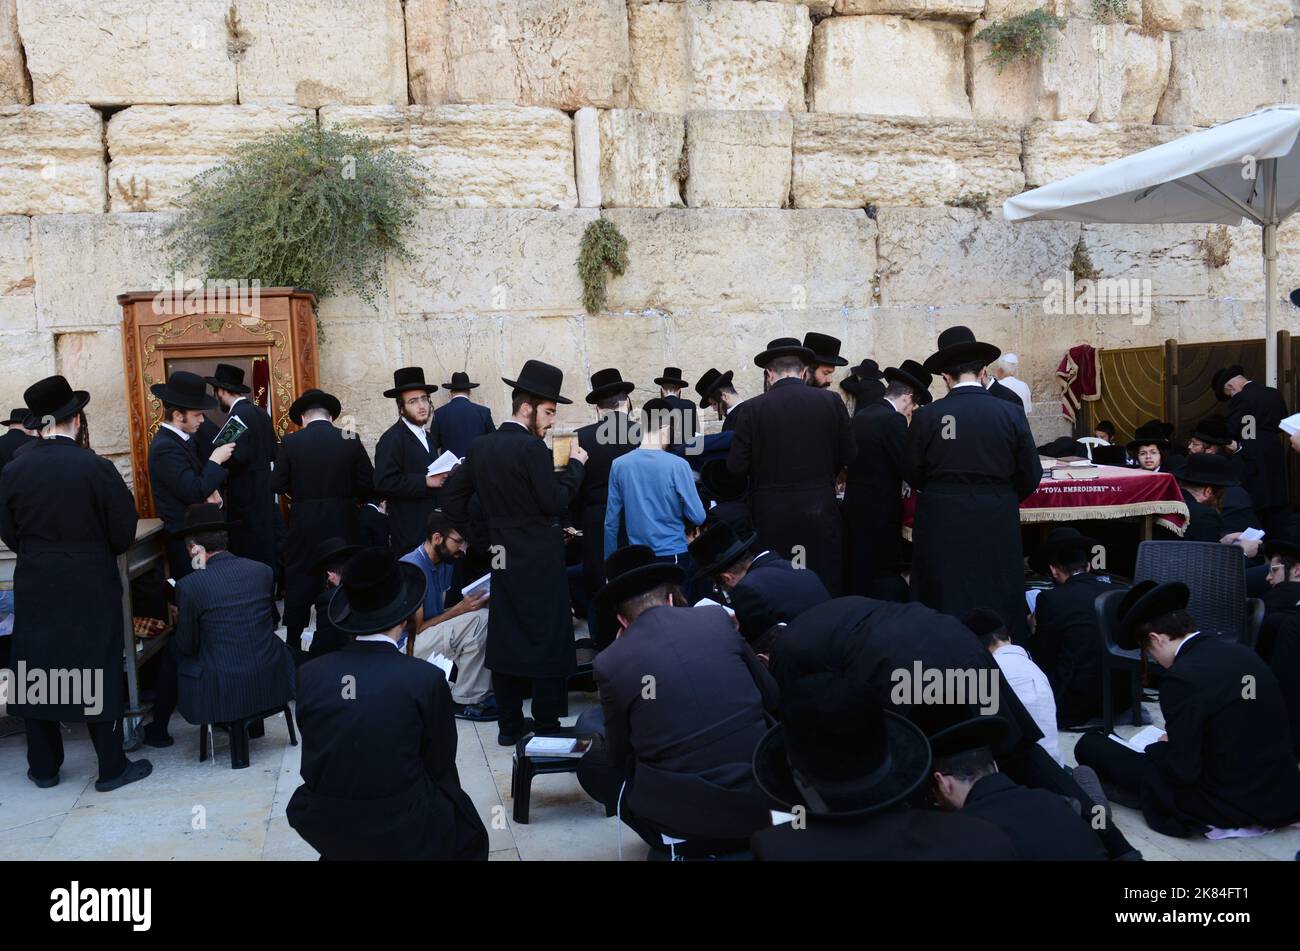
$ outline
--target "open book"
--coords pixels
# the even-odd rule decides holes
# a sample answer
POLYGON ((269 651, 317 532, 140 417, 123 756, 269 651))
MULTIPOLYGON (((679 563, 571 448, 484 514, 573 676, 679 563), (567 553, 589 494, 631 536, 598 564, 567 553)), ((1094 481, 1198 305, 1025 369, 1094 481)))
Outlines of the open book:
POLYGON ((438 475, 448 472, 457 465, 464 462, 464 458, 457 456, 449 450, 444 452, 428 466, 427 475, 438 475))
POLYGON ((238 440, 249 428, 239 417, 231 415, 213 439, 213 448, 238 440))
POLYGON ((485 597, 490 595, 491 576, 490 572, 461 588, 461 594, 464 599, 481 596, 485 597))
POLYGON ((1127 740, 1113 733, 1108 737, 1112 740, 1128 747, 1136 752, 1144 752, 1147 747, 1158 741, 1166 733, 1163 728, 1152 725, 1143 728, 1127 740))
POLYGON ((1296 413, 1280 421, 1279 428, 1289 436, 1293 436, 1300 431, 1300 413, 1296 413))

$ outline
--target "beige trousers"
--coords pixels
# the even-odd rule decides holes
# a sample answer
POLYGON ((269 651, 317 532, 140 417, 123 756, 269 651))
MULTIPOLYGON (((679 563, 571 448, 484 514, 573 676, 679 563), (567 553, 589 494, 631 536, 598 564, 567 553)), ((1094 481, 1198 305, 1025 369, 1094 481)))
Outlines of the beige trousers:
POLYGON ((491 673, 485 666, 485 654, 488 624, 488 611, 486 607, 450 619, 423 631, 416 638, 413 655, 426 661, 436 652, 449 658, 457 665, 457 681, 450 684, 452 699, 459 704, 479 703, 491 690, 491 673))

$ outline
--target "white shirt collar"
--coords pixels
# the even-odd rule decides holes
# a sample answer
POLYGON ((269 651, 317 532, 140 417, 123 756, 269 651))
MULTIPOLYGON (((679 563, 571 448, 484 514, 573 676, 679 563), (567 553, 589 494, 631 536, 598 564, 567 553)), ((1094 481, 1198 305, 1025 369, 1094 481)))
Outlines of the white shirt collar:
POLYGON ((160 425, 178 435, 183 441, 188 442, 191 436, 172 424, 163 421, 160 425))
POLYGON ((953 385, 952 389, 967 386, 972 386, 984 388, 982 384, 977 381, 967 381, 965 382, 960 382, 953 385))
POLYGON ((427 431, 422 427, 414 425, 407 417, 402 416, 401 420, 419 440, 428 452, 427 431))
POLYGON ((239 395, 233 400, 229 409, 233 410, 234 406, 239 402, 248 399, 243 395, 239 395))
POLYGON ((1179 642, 1175 649, 1175 658, 1181 650, 1191 639, 1199 634, 1199 631, 1194 631, 1189 634, 1179 642))
POLYGON ((385 642, 397 650, 397 645, 388 635, 382 634, 374 634, 357 636, 353 639, 357 642, 385 642))
POLYGON ((728 415, 731 411, 743 401, 739 400, 736 403, 729 405, 724 404, 724 416, 728 415))
POLYGON ((469 394, 465 393, 454 393, 449 401, 459 398, 469 400, 469 394))

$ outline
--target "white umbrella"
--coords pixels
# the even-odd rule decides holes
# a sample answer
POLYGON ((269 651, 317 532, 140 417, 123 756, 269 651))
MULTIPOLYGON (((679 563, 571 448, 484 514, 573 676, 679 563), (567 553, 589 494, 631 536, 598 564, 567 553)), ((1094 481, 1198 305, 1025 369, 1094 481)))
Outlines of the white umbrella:
POLYGON ((1300 128, 1300 106, 1279 106, 1266 108, 1010 198, 1002 206, 1008 221, 1053 220, 1139 224, 1200 223, 1240 225, 1247 219, 1262 227, 1266 285, 1265 338, 1268 385, 1277 386, 1277 360, 1273 318, 1277 288, 1277 227, 1300 206, 1300 154, 1295 147, 1300 128))

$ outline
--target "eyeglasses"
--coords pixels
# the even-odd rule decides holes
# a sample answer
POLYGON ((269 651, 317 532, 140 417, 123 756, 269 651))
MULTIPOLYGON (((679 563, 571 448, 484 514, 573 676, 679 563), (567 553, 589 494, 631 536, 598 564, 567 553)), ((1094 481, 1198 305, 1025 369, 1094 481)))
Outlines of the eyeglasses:
POLYGON ((430 403, 430 398, 426 395, 422 395, 420 396, 411 398, 404 401, 404 405, 411 406, 419 405, 423 404, 426 405, 430 403))

